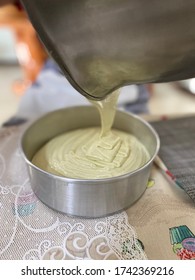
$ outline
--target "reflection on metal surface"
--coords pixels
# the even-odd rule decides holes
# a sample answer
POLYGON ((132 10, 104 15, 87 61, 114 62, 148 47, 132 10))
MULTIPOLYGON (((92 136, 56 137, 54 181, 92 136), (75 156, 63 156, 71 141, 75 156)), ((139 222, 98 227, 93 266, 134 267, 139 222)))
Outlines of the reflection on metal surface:
POLYGON ((49 52, 61 67, 64 73, 74 87, 82 94, 90 98, 97 99, 102 99, 108 94, 118 87, 128 84, 139 84, 153 82, 165 82, 190 78, 195 75, 195 0, 150 1, 140 0, 110 0, 106 1, 102 0, 56 0, 54 5, 54 0, 22 0, 29 16, 41 39, 47 48, 49 52))
POLYGON ((195 94, 195 78, 190 79, 184 80, 178 82, 179 86, 184 89, 193 94, 195 94))
POLYGON ((55 111, 43 116, 28 127, 23 136, 21 145, 23 153, 29 172, 32 189, 40 200, 50 207, 58 211, 71 215, 89 218, 101 217, 115 213, 127 208, 140 198, 146 189, 153 162, 159 150, 160 143, 158 136, 151 126, 136 115, 129 114, 118 110, 112 127, 132 134, 138 138, 148 151, 150 159, 141 168, 137 169, 133 172, 129 172, 123 175, 101 179, 75 179, 54 175, 39 168, 31 163, 32 158, 36 151, 48 141, 61 133, 79 128, 83 128, 100 125, 99 115, 96 109, 92 106, 78 106, 55 111))

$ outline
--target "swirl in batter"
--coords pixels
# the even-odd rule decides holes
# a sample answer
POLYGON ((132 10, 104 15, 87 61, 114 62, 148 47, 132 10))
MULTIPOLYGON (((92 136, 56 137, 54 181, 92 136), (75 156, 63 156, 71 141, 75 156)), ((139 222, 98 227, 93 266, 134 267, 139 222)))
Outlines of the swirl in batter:
POLYGON ((71 178, 86 179, 93 179, 108 178, 122 175, 135 170, 144 165, 149 159, 149 153, 141 142, 134 136, 126 132, 120 131, 115 129, 111 129, 115 113, 115 108, 118 94, 116 93, 104 101, 92 102, 99 109, 101 118, 101 127, 92 127, 83 129, 79 129, 67 132, 52 139, 35 154, 32 161, 35 165, 44 170, 54 174, 71 178))

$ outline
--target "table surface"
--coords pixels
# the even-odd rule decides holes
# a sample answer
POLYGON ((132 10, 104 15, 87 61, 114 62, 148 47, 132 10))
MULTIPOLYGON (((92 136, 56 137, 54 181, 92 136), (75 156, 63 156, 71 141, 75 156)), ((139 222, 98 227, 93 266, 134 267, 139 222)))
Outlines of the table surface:
POLYGON ((118 214, 98 219, 83 219, 69 216, 55 211, 49 208, 39 201, 32 191, 29 180, 25 164, 20 151, 20 138, 26 124, 21 125, 6 127, 0 129, 0 224, 1 228, 0 235, 0 259, 143 259, 158 260, 191 259, 195 258, 195 210, 194 203, 185 192, 171 181, 154 163, 146 191, 139 200, 128 209, 118 214))

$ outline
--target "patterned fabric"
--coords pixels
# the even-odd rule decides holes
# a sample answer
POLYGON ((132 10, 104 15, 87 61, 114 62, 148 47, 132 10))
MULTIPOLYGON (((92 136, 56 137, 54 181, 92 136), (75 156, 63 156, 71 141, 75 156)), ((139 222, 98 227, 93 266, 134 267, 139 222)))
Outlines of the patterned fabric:
POLYGON ((22 133, 26 125, 3 128, 0 131, 0 229, 0 259, 147 259, 145 254, 137 239, 135 229, 128 223, 128 218, 125 211, 105 218, 97 219, 82 219, 70 217, 52 210, 39 201, 32 191, 24 160, 23 160, 19 146, 22 133), (125 243, 127 249, 124 250, 125 243))
POLYGON ((182 187, 195 203, 195 116, 189 116, 187 117, 178 118, 172 119, 167 119, 151 123, 158 133, 160 138, 161 144, 159 155, 162 160, 170 172, 174 175, 177 180, 178 184, 182 187))
POLYGON ((195 251, 195 210, 194 203, 189 197, 184 190, 175 185, 161 170, 154 165, 151 174, 151 178, 148 184, 148 188, 139 200, 128 209, 118 214, 99 219, 80 219, 67 216, 54 211, 47 207, 39 201, 32 191, 26 170, 26 167, 19 148, 21 135, 26 125, 22 125, 3 128, 0 131, 0 225, 1 229, 0 234, 0 259, 100 259, 127 259, 174 260, 194 259, 195 251))
MULTIPOLYGON (((174 260, 183 259, 179 257, 184 253, 183 249, 187 249, 187 247, 182 245, 183 238, 191 236, 195 233, 195 209, 193 201, 189 197, 183 190, 175 185, 169 178, 164 175, 159 168, 154 166, 152 171, 151 176, 155 182, 152 187, 148 188, 140 200, 127 210, 129 222, 136 230, 139 239, 143 242, 146 255, 151 260, 174 260), (179 228, 184 225, 189 229, 182 235, 180 240, 173 244, 173 239, 170 233, 172 228, 179 228), (181 246, 176 250, 175 244, 179 245, 181 241, 181 246)), ((193 255, 192 250, 189 250, 188 255, 193 255)), ((175 238, 174 242, 176 242, 175 238)))

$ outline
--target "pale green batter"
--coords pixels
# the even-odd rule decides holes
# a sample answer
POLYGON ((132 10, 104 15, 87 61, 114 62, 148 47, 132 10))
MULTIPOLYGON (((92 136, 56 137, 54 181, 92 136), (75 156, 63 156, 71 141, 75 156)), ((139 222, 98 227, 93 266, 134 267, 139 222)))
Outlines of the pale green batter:
POLYGON ((95 128, 90 128, 75 130, 61 135, 51 140, 35 155, 32 161, 34 164, 42 169, 54 174, 61 175, 72 178, 92 179, 103 178, 107 178, 124 174, 137 169, 142 166, 148 161, 149 157, 148 153, 144 146, 132 135, 118 130, 113 130, 103 137, 100 136, 101 128, 93 127, 95 128))
POLYGON ((71 178, 86 179, 93 179, 108 178, 126 174, 139 168, 145 164, 149 159, 149 153, 141 142, 134 136, 122 131, 111 129, 115 114, 118 95, 117 91, 102 101, 93 102, 100 112, 101 123, 101 127, 95 127, 70 131, 58 136, 51 140, 34 155, 32 163, 44 170, 57 175, 60 175, 71 178))

